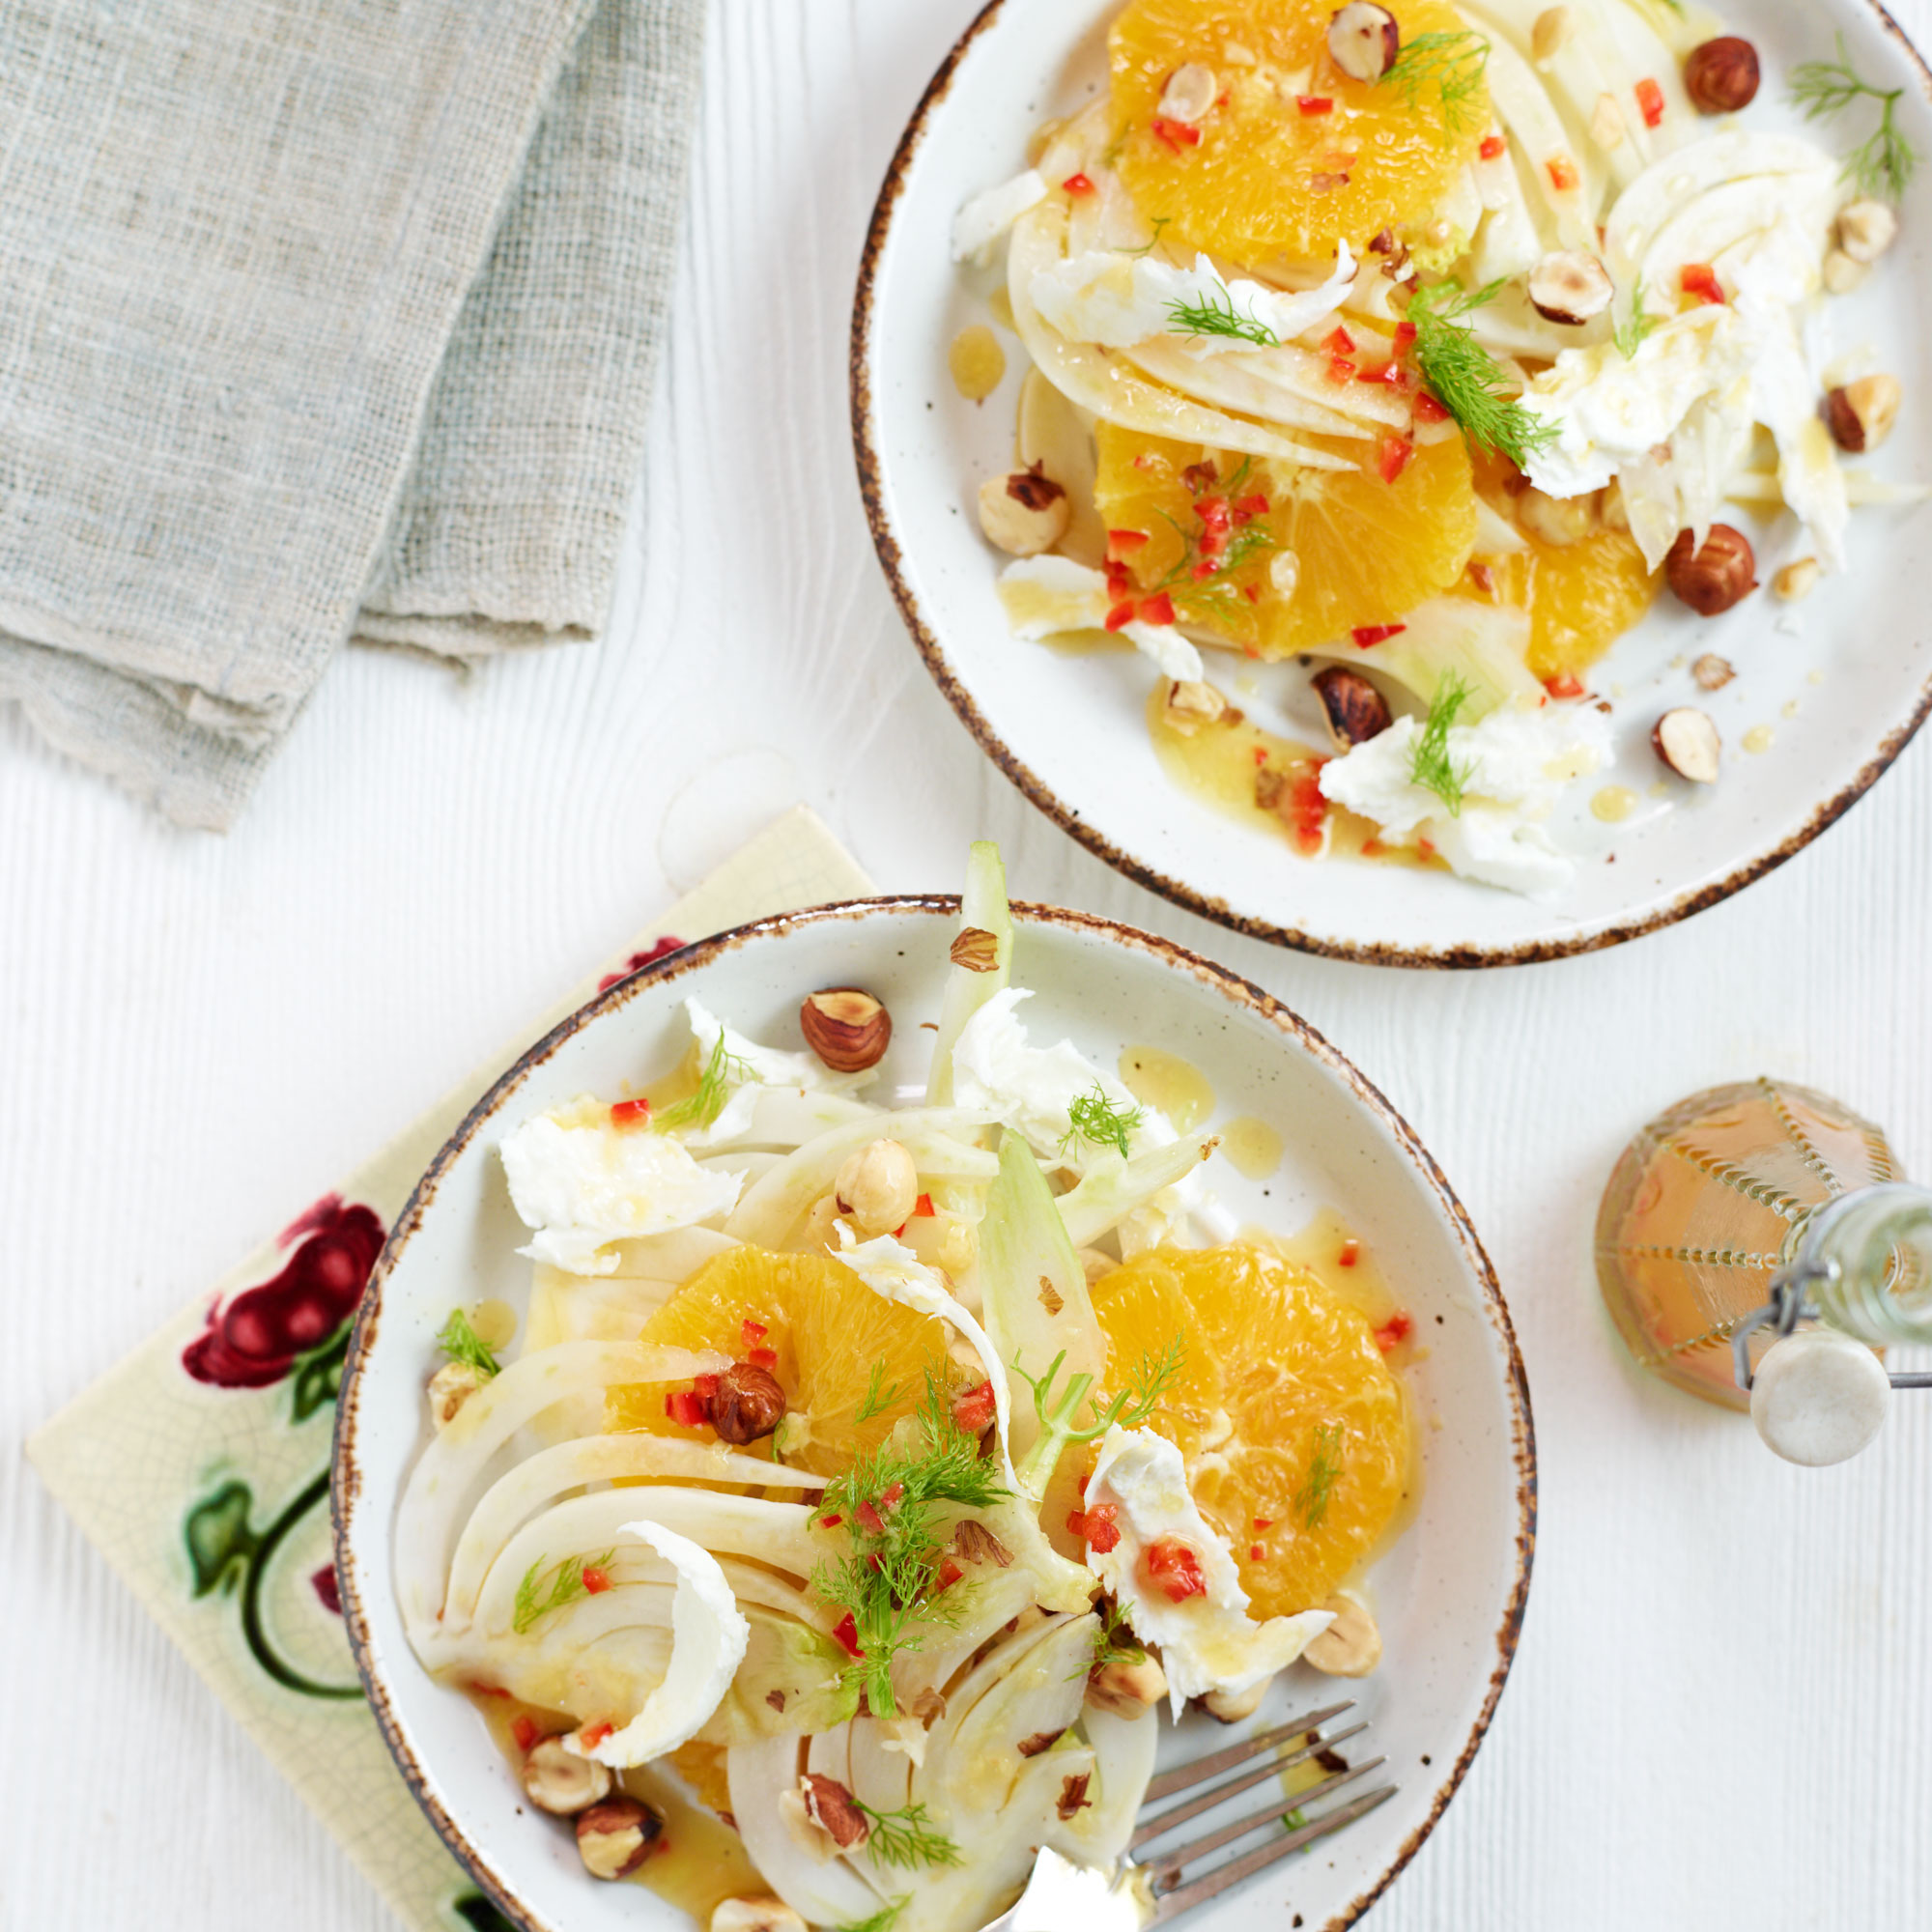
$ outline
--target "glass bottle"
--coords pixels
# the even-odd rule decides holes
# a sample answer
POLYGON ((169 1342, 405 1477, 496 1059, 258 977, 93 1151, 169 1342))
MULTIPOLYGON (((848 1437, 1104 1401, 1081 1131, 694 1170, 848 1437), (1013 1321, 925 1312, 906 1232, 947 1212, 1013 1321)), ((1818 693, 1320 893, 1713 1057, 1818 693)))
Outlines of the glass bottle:
MULTIPOLYGON (((1906 1184, 1881 1130, 1826 1095, 1788 1082, 1761 1079, 1693 1094, 1648 1124, 1624 1151, 1606 1187, 1597 1223, 1596 1257, 1600 1286, 1612 1318, 1638 1363, 1693 1395, 1741 1410, 1751 1406, 1734 1372, 1732 1335, 1771 1299, 1778 1272, 1801 1265, 1809 1301, 1828 1324, 1871 1345, 1932 1341, 1932 1191, 1906 1184)), ((1753 1369, 1778 1338, 1775 1325, 1752 1332, 1747 1347, 1753 1369)))

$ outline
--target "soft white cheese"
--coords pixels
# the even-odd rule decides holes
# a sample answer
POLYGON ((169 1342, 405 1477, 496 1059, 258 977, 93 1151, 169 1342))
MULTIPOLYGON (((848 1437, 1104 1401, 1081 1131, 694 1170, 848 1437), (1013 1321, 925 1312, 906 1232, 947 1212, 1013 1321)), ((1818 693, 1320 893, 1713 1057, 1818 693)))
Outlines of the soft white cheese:
POLYGON ((1045 180, 1035 170, 1029 169, 1014 178, 969 200, 955 214, 951 236, 952 257, 955 263, 983 260, 994 244, 1017 219, 1045 199, 1049 191, 1045 180))
POLYGON ((1131 1873, 1113 1874, 1070 1862, 1050 1847, 1041 1848, 1026 1890, 1010 1912, 1010 1932, 1138 1932, 1151 1921, 1151 1911, 1133 1886, 1131 1873))
POLYGON ((1175 266, 1153 255, 1096 250, 1065 258, 1035 273, 1029 286, 1030 300, 1044 320, 1068 339, 1106 348, 1129 348, 1161 336, 1175 335, 1193 355, 1202 357, 1290 342, 1331 318, 1341 308, 1354 278, 1355 263, 1346 243, 1341 243, 1334 273, 1315 290, 1289 294, 1245 277, 1223 277, 1207 255, 1199 255, 1193 268, 1175 266), (1181 308, 1214 310, 1250 327, 1249 335, 1200 333, 1175 328, 1175 311, 1181 308))
POLYGON ((717 1559, 698 1544, 655 1523, 639 1521, 624 1525, 620 1533, 643 1541, 677 1572, 671 1610, 672 1645, 668 1674, 626 1724, 586 1748, 576 1732, 564 1739, 565 1750, 621 1770, 659 1758, 690 1741, 713 1715, 728 1690, 749 1646, 750 1626, 717 1559))
POLYGON ((1248 1601, 1228 1545, 1205 1521, 1190 1492, 1179 1448, 1151 1429, 1124 1431, 1116 1426, 1109 1430, 1086 1493, 1087 1507, 1113 1504, 1121 1541, 1106 1553, 1089 1546, 1088 1567, 1123 1609, 1138 1638, 1158 1646, 1177 1719, 1187 1698, 1217 1690, 1239 1692, 1284 1669, 1334 1620, 1329 1613, 1316 1610, 1256 1624, 1247 1614, 1248 1601), (1176 1538, 1195 1551, 1208 1590, 1177 1604, 1143 1578, 1141 1559, 1149 1547, 1164 1538, 1176 1538))
MULTIPOLYGON (((1065 556, 1043 555, 1015 561, 1003 572, 997 587, 1011 629, 1022 639, 1033 640, 1063 633, 1104 628, 1112 604, 1104 575, 1065 556)), ((1198 682, 1206 675, 1198 649, 1177 628, 1128 621, 1122 633, 1170 679, 1198 682)))
POLYGON ((576 1275, 612 1275, 619 1260, 607 1244, 693 1226, 728 1212, 736 1205, 744 1178, 701 1168, 676 1137, 643 1128, 619 1129, 610 1124, 609 1108, 588 1097, 556 1114, 543 1114, 526 1121, 501 1143, 500 1152, 514 1208, 536 1237, 519 1253, 576 1275))

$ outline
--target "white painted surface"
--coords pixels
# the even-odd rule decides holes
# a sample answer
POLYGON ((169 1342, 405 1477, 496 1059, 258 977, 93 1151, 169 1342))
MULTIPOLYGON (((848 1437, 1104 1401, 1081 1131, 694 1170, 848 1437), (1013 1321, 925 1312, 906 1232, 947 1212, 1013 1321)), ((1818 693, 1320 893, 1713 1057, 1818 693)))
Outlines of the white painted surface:
MULTIPOLYGON (((1920 1928, 1932 1894, 1932 1399, 1901 1396, 1881 1444, 1842 1469, 1804 1472, 1770 1458, 1746 1423, 1642 1381, 1618 1353, 1588 1272, 1589 1220, 1613 1153, 1649 1113, 1699 1086, 1766 1070, 1820 1085, 1888 1124, 1909 1171, 1932 1174, 1932 746, 1918 745, 1850 817, 1779 873, 1688 925, 1601 956, 1473 977, 1397 976, 1270 952, 1167 909, 1082 855, 987 767, 911 652, 873 561, 847 456, 844 361, 852 276, 870 203, 900 126, 973 0, 719 0, 691 231, 631 567, 607 644, 505 663, 468 682, 412 661, 355 656, 333 670, 242 827, 225 841, 165 832, 0 717, 0 1004, 6 1030, 0 1156, 11 1324, 0 1353, 0 1702, 14 1747, 0 1756, 0 1926, 371 1932, 388 1923, 376 1898, 45 1496, 16 1453, 22 1435, 636 927, 795 786, 889 890, 955 886, 969 836, 1001 838, 1018 894, 1084 906, 1179 936, 1264 983, 1333 1037, 1409 1116, 1469 1205, 1510 1293, 1538 1410, 1544 1529, 1525 1638, 1495 1728, 1446 1821, 1369 1920, 1381 1932, 1629 1932, 1629 1928, 1920 1928)), ((1907 26, 1932 33, 1929 0, 1902 0, 1907 26)))

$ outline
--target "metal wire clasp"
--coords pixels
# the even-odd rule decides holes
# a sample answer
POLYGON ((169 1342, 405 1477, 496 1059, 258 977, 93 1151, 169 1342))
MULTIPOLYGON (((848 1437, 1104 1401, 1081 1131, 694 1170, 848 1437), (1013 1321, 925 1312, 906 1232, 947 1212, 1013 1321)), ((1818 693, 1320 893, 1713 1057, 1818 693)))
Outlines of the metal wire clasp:
MULTIPOLYGON (((1818 1309, 1808 1297, 1812 1283, 1829 1280, 1836 1273, 1836 1264, 1814 1257, 1802 1257, 1773 1277, 1771 1301, 1742 1319, 1731 1339, 1735 1381, 1747 1394, 1753 1387, 1754 1374, 1749 1358, 1748 1340, 1761 1326, 1776 1325, 1778 1341, 1791 1336, 1802 1321, 1823 1320, 1818 1309)), ((1889 1379, 1893 1388, 1932 1388, 1932 1373, 1889 1373, 1889 1379)))

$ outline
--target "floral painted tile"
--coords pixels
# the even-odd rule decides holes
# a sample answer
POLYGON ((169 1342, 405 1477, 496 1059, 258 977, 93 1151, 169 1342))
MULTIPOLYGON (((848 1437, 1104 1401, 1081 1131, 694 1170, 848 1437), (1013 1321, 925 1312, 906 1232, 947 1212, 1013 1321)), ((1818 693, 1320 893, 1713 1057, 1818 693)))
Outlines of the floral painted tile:
POLYGON ((392 1219, 434 1155, 502 1066, 602 986, 683 943, 774 913, 870 893, 871 885, 814 814, 801 807, 775 823, 634 940, 620 960, 582 983, 440 1102, 50 1421, 27 1447, 44 1482, 187 1658, 412 1928, 488 1932, 508 1925, 442 1849, 395 1769, 362 1697, 340 1622, 330 1554, 327 1491, 332 1417, 353 1315, 392 1219))

